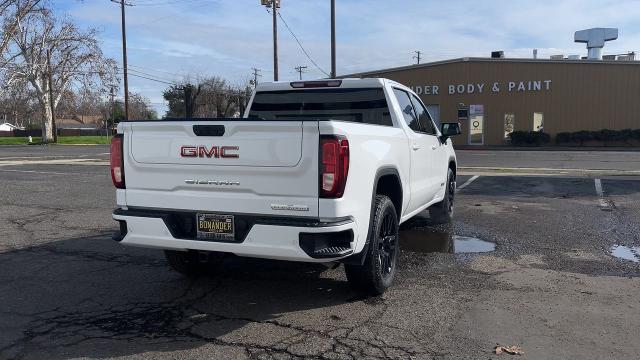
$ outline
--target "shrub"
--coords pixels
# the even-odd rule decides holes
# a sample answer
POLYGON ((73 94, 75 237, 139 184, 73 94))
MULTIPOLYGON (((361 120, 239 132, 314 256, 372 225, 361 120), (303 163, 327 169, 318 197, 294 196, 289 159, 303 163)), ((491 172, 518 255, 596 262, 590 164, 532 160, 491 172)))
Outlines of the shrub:
POLYGON ((571 137, 572 133, 568 132, 562 132, 556 134, 556 142, 559 143, 567 143, 571 141, 571 137))
POLYGON ((604 129, 597 131, 583 131, 557 133, 556 138, 556 143, 560 144, 565 143, 575 143, 581 145, 588 141, 596 140, 604 143, 613 142, 624 142, 634 140, 632 139, 640 140, 640 129, 631 129, 615 130, 604 129))
POLYGON ((549 143, 551 138, 549 134, 543 132, 533 131, 515 131, 510 134, 511 144, 518 146, 538 146, 549 143))

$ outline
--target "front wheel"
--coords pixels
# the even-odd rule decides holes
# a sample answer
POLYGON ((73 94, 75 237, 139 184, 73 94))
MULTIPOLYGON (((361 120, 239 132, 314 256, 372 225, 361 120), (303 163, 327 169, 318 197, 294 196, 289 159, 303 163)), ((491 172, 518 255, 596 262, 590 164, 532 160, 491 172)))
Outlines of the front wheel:
POLYGON ((434 205, 429 208, 429 213, 432 220, 436 223, 447 223, 452 221, 454 209, 454 203, 456 187, 456 183, 455 176, 452 169, 449 167, 447 178, 447 186, 445 190, 444 199, 440 202, 434 205))
POLYGON ((350 284, 357 290, 373 295, 377 295, 382 294, 385 290, 391 286, 396 271, 399 251, 398 220, 396 211, 392 202, 387 196, 381 195, 377 195, 375 199, 374 213, 370 230, 369 246, 366 251, 364 264, 360 265, 345 264, 345 270, 346 276, 350 284))

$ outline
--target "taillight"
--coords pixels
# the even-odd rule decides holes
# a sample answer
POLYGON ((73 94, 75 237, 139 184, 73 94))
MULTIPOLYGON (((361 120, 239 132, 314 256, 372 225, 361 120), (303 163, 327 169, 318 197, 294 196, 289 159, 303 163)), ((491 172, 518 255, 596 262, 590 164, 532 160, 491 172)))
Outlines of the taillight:
POLYGON ((320 197, 325 198, 341 198, 343 194, 348 174, 349 164, 349 143, 344 137, 338 136, 321 136, 320 141, 321 162, 320 167, 320 197))
POLYGON ((110 170, 113 183, 116 188, 125 189, 125 179, 123 157, 123 138, 122 134, 117 134, 112 138, 110 146, 110 170))

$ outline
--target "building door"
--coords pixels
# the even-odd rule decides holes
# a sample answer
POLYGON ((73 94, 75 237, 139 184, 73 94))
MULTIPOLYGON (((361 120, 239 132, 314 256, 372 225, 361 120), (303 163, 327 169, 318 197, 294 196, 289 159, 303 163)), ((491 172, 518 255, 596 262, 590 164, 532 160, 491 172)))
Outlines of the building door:
POLYGON ((470 105, 469 110, 469 145, 484 145, 484 109, 483 105, 470 105))

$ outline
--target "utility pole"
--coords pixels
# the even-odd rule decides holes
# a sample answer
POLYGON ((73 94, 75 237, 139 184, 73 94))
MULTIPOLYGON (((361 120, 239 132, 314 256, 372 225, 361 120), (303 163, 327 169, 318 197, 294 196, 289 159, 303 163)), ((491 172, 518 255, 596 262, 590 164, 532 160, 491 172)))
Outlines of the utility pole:
POLYGON ((193 89, 193 85, 190 84, 186 84, 183 88, 184 94, 185 114, 185 118, 192 118, 193 114, 192 97, 193 89))
POLYGON ((305 69, 307 69, 307 66, 298 66, 293 68, 299 73, 299 79, 302 80, 302 74, 305 69))
POLYGON ((123 60, 124 94, 124 107, 125 113, 124 119, 125 121, 129 120, 129 104, 128 81, 127 51, 126 40, 126 27, 125 6, 132 6, 132 4, 124 2, 126 0, 110 0, 113 2, 119 3, 121 7, 121 18, 122 30, 123 52, 123 60))
POLYGON ((336 48, 335 25, 335 0, 331 0, 331 74, 330 72, 331 78, 336 78, 336 48))
POLYGON ((52 71, 51 66, 51 50, 47 49, 46 53, 47 59, 47 69, 49 86, 49 98, 52 121, 53 142, 57 142, 57 131, 55 115, 55 109, 53 91, 52 71))
POLYGON ((415 59, 417 59, 417 64, 420 64, 421 54, 422 52, 417 50, 413 52, 417 55, 415 55, 412 57, 415 59))
POLYGON ((272 4, 273 27, 273 38, 274 60, 274 81, 278 81, 278 59, 277 36, 277 9, 279 5, 279 0, 271 0, 272 4))
MULTIPOLYGON (((111 116, 111 122, 112 126, 114 125, 115 121, 115 100, 114 102, 115 94, 115 86, 111 86, 111 88, 109 96, 110 100, 111 116)), ((105 126, 106 136, 109 137, 108 119, 105 119, 105 126)))
POLYGON ((258 84, 258 77, 261 77, 262 75, 260 73, 261 70, 255 67, 251 69, 253 73, 254 78, 253 81, 254 88, 256 88, 258 84))
POLYGON ((274 68, 274 81, 278 81, 278 58, 277 35, 277 9, 280 8, 280 0, 261 0, 261 4, 271 9, 272 16, 273 20, 273 56, 274 58, 273 62, 274 68))

